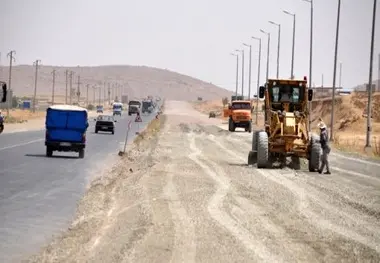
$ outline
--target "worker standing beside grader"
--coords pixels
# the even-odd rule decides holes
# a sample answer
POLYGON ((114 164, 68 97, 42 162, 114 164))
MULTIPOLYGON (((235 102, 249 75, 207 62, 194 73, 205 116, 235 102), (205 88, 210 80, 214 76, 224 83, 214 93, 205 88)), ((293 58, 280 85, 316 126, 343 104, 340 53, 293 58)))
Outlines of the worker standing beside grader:
POLYGON ((268 79, 266 86, 259 87, 259 98, 265 98, 264 102, 265 108, 265 121, 263 130, 253 131, 252 148, 248 156, 248 164, 252 164, 257 163, 257 168, 269 168, 272 164, 278 160, 282 164, 286 164, 286 157, 290 156, 292 160, 292 165, 295 170, 300 169, 300 158, 304 158, 308 160, 308 167, 311 172, 319 171, 321 147, 318 136, 312 134, 308 132, 308 125, 310 116, 307 105, 313 99, 313 90, 307 88, 307 80, 305 76, 303 80, 273 79, 268 79))

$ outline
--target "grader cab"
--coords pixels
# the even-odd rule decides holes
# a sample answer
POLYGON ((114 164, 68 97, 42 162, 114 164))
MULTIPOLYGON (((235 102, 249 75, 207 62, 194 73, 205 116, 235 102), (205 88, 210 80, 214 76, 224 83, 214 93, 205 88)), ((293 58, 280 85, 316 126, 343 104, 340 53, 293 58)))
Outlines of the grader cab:
POLYGON ((309 115, 307 103, 312 100, 313 94, 313 90, 307 88, 307 80, 305 76, 304 80, 296 80, 268 79, 265 87, 261 86, 259 90, 259 96, 261 99, 265 98, 265 125, 264 130, 253 132, 252 149, 249 154, 248 159, 248 164, 253 164, 257 162, 257 168, 266 168, 271 166, 278 158, 282 164, 286 162, 286 157, 291 156, 294 169, 300 169, 300 158, 308 159, 309 165, 309 171, 316 171, 319 167, 319 163, 320 145, 314 136, 308 133, 308 126, 309 115))

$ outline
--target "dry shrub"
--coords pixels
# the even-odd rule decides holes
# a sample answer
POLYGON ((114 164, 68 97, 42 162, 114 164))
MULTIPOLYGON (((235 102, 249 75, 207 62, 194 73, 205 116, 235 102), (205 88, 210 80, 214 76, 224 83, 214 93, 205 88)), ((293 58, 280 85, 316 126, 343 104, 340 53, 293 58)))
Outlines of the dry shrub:
MULTIPOLYGON (((348 137, 350 138, 345 138, 345 136, 335 132, 334 137, 333 144, 337 149, 345 151, 354 152, 362 154, 368 154, 368 152, 364 151, 365 143, 365 137, 364 139, 356 138, 348 137)), ((375 136, 374 135, 372 142, 371 141, 372 149, 372 154, 375 156, 380 157, 380 138, 375 136)))

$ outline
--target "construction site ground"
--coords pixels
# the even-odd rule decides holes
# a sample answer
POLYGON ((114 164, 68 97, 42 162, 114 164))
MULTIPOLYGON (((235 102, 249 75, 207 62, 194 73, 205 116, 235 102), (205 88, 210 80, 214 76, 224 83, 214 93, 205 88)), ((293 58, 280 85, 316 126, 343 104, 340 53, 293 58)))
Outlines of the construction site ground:
MULTIPOLYGON (((336 149, 342 150, 353 153, 378 158, 380 157, 380 93, 374 93, 373 98, 373 103, 372 134, 370 142, 372 147, 372 151, 365 151, 364 148, 366 144, 367 116, 367 93, 354 93, 350 95, 340 96, 336 97, 334 112, 335 112, 333 125, 334 130, 333 137, 334 141, 333 146, 336 149)), ((317 133, 319 132, 317 126, 320 116, 328 127, 331 128, 331 122, 332 100, 328 98, 322 99, 315 99, 312 104, 312 130, 317 133)), ((218 100, 206 101, 192 103, 196 110, 206 114, 212 111, 216 112, 218 118, 227 121, 227 118, 223 118, 222 114, 223 110, 222 99, 218 100)), ((263 102, 259 101, 258 126, 263 127, 264 123, 263 114, 261 110, 263 102)), ((253 113, 253 121, 256 121, 255 113, 253 113)), ((256 101, 253 101, 253 104, 256 108, 256 101)))
POLYGON ((166 101, 165 113, 162 117, 159 131, 148 136, 114 167, 110 173, 94 181, 79 205, 77 215, 71 227, 33 258, 29 262, 248 262, 380 262, 380 163, 351 157, 339 152, 332 152, 331 159, 332 175, 310 173, 304 166, 299 172, 289 168, 279 169, 259 169, 247 166, 247 156, 251 146, 251 134, 239 130, 230 134, 220 119, 211 119, 195 110, 191 104, 178 101, 166 101))

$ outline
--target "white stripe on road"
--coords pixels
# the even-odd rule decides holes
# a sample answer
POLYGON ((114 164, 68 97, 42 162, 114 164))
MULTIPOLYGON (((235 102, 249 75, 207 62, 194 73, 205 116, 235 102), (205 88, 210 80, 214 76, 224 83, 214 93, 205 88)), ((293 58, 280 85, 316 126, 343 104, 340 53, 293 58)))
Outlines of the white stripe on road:
POLYGON ((1 148, 0 147, 0 151, 3 151, 4 150, 13 148, 26 145, 41 141, 42 141, 46 138, 42 138, 38 139, 27 142, 13 145, 1 148))

